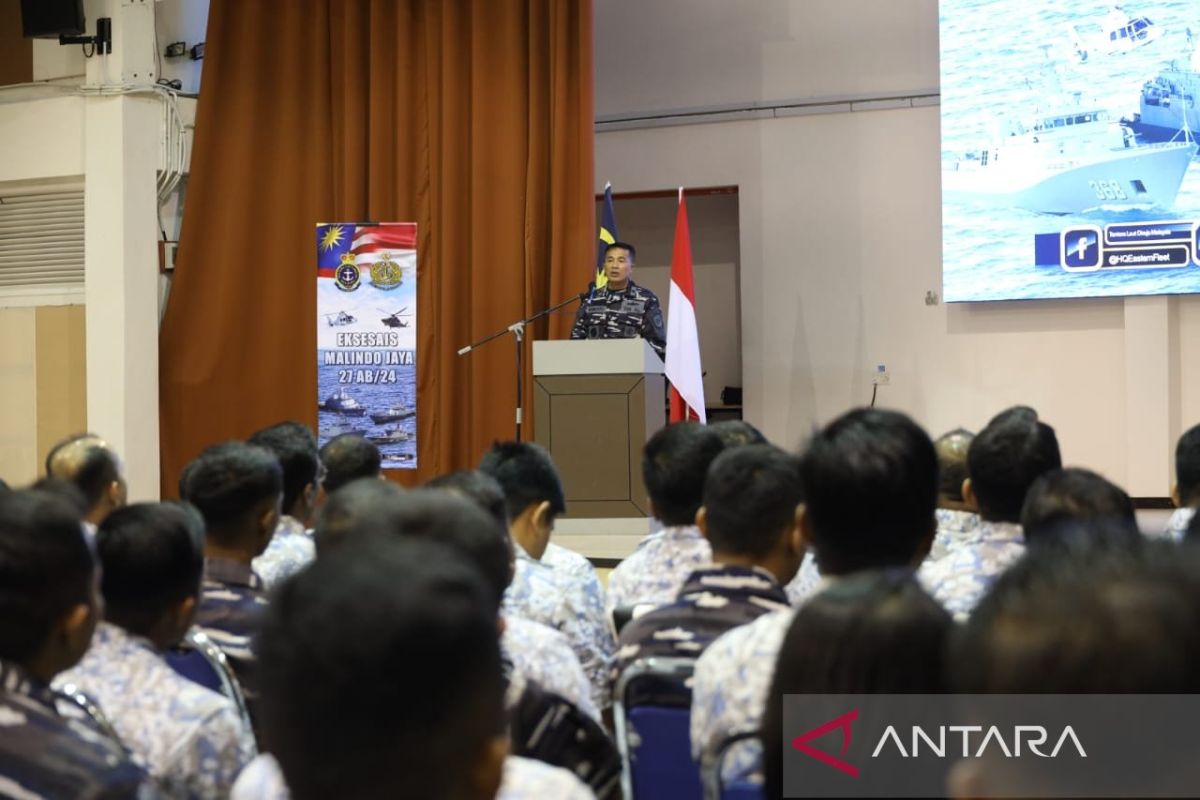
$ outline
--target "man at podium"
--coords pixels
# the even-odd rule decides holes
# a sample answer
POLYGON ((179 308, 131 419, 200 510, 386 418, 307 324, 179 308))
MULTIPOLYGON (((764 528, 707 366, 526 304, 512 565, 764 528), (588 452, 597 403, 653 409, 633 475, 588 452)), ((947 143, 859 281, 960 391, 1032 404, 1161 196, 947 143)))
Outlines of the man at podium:
POLYGON ((608 284, 592 291, 578 308, 570 339, 597 339, 642 338, 665 360, 665 328, 660 301, 653 292, 635 283, 631 277, 637 250, 633 245, 621 242, 615 242, 605 247, 604 274, 608 284))

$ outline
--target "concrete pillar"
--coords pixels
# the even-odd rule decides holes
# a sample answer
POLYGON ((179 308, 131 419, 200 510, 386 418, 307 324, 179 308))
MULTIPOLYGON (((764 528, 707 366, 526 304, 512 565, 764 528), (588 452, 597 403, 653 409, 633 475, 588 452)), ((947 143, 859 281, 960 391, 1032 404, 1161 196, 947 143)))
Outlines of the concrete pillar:
MULTIPOLYGON (((131 501, 159 498, 158 332, 157 175, 160 141, 160 100, 149 93, 86 97, 85 124, 85 281, 87 344, 87 427, 109 439, 126 460, 131 501)), ((112 18, 113 54, 89 59, 87 83, 90 87, 154 83, 153 3, 146 0, 105 0, 102 14, 112 18)))

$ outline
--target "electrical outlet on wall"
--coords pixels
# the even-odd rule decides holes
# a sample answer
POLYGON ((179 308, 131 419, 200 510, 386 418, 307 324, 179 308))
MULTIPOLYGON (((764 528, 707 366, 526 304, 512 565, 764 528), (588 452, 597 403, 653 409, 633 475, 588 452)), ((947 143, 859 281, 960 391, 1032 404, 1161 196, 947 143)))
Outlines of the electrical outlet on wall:
POLYGON ((890 373, 885 364, 878 364, 872 371, 872 381, 873 385, 890 385, 890 373))

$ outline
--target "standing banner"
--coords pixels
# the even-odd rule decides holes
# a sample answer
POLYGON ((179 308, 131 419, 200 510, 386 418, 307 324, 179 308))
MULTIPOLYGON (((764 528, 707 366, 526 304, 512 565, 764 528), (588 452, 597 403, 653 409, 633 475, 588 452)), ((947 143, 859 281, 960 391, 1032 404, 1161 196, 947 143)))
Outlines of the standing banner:
POLYGON ((320 223, 316 226, 317 278, 318 443, 322 445, 339 434, 360 434, 380 448, 384 469, 415 469, 417 465, 416 386, 416 327, 417 223, 359 223, 320 223))

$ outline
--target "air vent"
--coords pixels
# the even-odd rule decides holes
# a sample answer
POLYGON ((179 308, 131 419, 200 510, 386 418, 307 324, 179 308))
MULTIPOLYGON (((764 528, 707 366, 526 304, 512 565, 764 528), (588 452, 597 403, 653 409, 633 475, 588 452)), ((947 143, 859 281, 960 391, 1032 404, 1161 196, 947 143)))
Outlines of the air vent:
POLYGON ((83 287, 84 279, 84 194, 81 188, 25 194, 0 195, 0 288, 50 287, 69 288, 73 286, 83 287))

